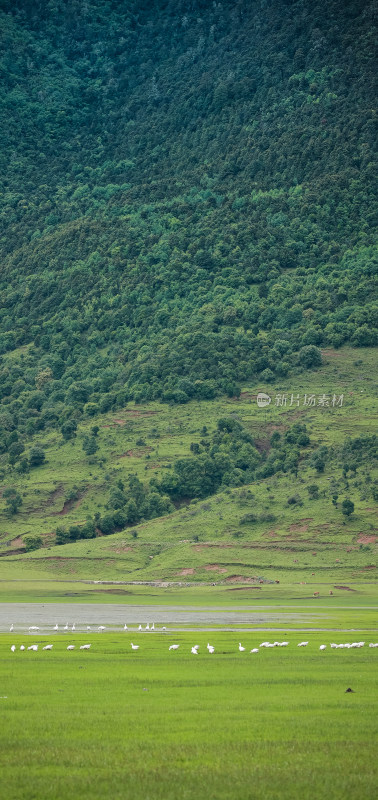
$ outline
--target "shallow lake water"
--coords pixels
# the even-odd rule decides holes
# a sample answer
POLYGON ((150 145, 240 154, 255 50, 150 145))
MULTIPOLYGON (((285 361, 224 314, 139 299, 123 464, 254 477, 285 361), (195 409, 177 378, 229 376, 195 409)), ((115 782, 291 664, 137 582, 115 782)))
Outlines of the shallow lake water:
POLYGON ((249 627, 276 624, 285 629, 285 625, 290 626, 314 619, 314 614, 284 613, 270 609, 264 612, 255 610, 214 608, 200 609, 196 607, 154 606, 115 604, 45 603, 0 603, 0 632, 8 632, 12 623, 16 631, 26 631, 32 625, 38 626, 41 632, 49 632, 56 623, 60 630, 68 623, 70 627, 75 623, 76 631, 85 630, 88 625, 94 628, 104 624, 108 630, 118 630, 126 624, 132 628, 142 625, 168 626, 172 629, 186 628, 191 626, 202 627, 212 626, 233 627, 242 625, 244 630, 249 627))

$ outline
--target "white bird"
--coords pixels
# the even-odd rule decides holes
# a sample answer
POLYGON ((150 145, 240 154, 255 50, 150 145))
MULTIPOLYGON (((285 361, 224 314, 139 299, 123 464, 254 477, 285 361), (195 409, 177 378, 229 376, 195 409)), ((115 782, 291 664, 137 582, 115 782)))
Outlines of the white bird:
POLYGON ((369 648, 376 648, 378 647, 378 643, 369 643, 369 648))
POLYGON ((89 626, 87 626, 87 630, 90 631, 91 629, 91 627, 89 626))
POLYGON ((56 624, 53 629, 54 631, 58 631, 58 624, 56 624))
POLYGON ((259 648, 254 648, 250 650, 250 653, 255 653, 259 652, 259 648))
POLYGON ((191 653, 197 655, 198 655, 197 647, 199 646, 193 646, 191 649, 191 653))
POLYGON ((10 627, 10 632, 13 632, 14 628, 13 622, 10 627))
POLYGON ((155 630, 155 626, 154 623, 152 623, 151 630, 155 630))
POLYGON ((239 645, 239 651, 241 652, 245 651, 245 647, 242 646, 240 642, 239 645))
POLYGON ((215 652, 215 648, 214 647, 210 645, 208 648, 208 652, 211 654, 215 652))
POLYGON ((85 645, 81 645, 80 648, 82 650, 89 650, 91 646, 91 644, 83 644, 85 645))
POLYGON ((67 622, 63 629, 66 631, 68 630, 68 622, 67 622))
POLYGON ((11 651, 14 652, 15 652, 16 648, 16 646, 14 645, 11 646, 11 651))
POLYGON ((126 623, 125 622, 124 629, 126 632, 128 629, 128 627, 126 623))
POLYGON ((32 645, 28 647, 28 651, 29 650, 37 651, 38 649, 38 645, 32 645))
POLYGON ((319 651, 320 650, 322 651, 326 649, 326 645, 322 645, 319 647, 319 651))
POLYGON ((106 629, 105 626, 99 626, 98 629, 100 631, 104 631, 106 629))
POLYGON ((45 646, 44 645, 43 650, 51 650, 53 648, 53 644, 49 644, 45 646))
POLYGON ((139 645, 134 645, 132 642, 131 645, 132 650, 136 650, 139 649, 139 645))
POLYGON ((169 647, 169 651, 172 650, 176 650, 180 647, 179 646, 178 644, 174 644, 169 647))
POLYGON ((30 626, 29 629, 29 631, 39 631, 39 627, 37 626, 30 626))
POLYGON ((21 645, 20 647, 20 651, 24 651, 25 649, 24 645, 21 645))
POLYGON ((281 646, 288 646, 289 644, 289 642, 282 642, 278 645, 281 646))
POLYGON ((299 647, 304 647, 308 645, 308 642, 302 642, 297 645, 299 647))
POLYGON ((69 645, 68 647, 67 645, 67 650, 71 650, 75 649, 75 646, 73 645, 69 645))
POLYGON ((71 629, 73 633, 76 629, 75 624, 75 623, 72 625, 72 629, 71 629))
POLYGON ((142 625, 140 624, 138 628, 139 631, 143 630, 142 629, 142 625))
POLYGON ((166 631, 167 630, 165 626, 163 626, 162 629, 162 631, 166 631))
POLYGON ((145 630, 149 630, 149 624, 147 623, 145 627, 145 630))

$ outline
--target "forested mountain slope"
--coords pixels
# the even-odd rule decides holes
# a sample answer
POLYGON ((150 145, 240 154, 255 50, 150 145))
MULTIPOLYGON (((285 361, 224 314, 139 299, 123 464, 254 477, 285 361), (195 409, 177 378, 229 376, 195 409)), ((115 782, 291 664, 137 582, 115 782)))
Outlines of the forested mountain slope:
MULTIPOLYGON (((373 147, 374 138, 373 81, 374 4, 357 0, 341 2, 253 2, 105 2, 16 2, 2 2, 2 77, 1 113, 2 159, 2 288, 1 352, 31 345, 14 359, 14 371, 1 371, 2 387, 10 413, 44 409, 50 420, 89 400, 105 409, 122 404, 129 398, 178 400, 230 390, 256 373, 285 374, 293 367, 303 346, 350 342, 356 345, 374 345, 372 293, 373 147)), ((299 359, 303 366, 318 362, 316 351, 304 351, 299 359)))
MULTIPOLYGON (((321 347, 370 347, 376 344, 374 205, 374 79, 375 3, 363 0, 248 0, 216 2, 201 0, 161 0, 117 2, 109 0, 1 0, 0 179, 1 268, 0 273, 0 472, 6 488, 44 462, 44 443, 57 428, 63 443, 75 440, 76 431, 85 430, 87 457, 96 457, 96 416, 123 408, 129 401, 183 404, 191 400, 211 400, 219 395, 237 396, 241 387, 261 381, 266 386, 321 365, 321 347)), ((175 490, 164 481, 158 488, 168 509, 175 490)), ((250 451, 249 478, 259 477, 256 453, 250 451)))

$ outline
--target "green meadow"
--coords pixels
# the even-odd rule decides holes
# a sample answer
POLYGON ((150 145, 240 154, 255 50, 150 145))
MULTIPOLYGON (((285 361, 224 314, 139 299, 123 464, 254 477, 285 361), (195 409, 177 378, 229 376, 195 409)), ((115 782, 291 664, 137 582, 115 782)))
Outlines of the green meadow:
POLYGON ((37 637, 4 634, 0 639, 1 725, 0 740, 1 796, 10 800, 62 800, 89 797, 97 799, 166 800, 209 798, 216 800, 290 800, 294 797, 364 800, 377 796, 376 757, 377 667, 378 649, 330 650, 330 642, 375 641, 374 634, 310 633, 287 633, 289 646, 248 652, 265 640, 282 640, 283 636, 219 631, 189 633, 183 631, 173 634, 99 634, 37 637), (40 642, 38 652, 19 652, 20 643, 40 642), (46 640, 55 643, 51 652, 40 650, 46 640), (92 642, 91 651, 79 651, 79 643, 92 642), (140 649, 133 653, 129 642, 137 639, 140 649), (198 657, 190 654, 192 644, 199 644, 198 657), (216 649, 211 656, 205 647, 209 640, 216 649), (176 652, 167 651, 171 642, 181 645, 176 652), (305 638, 310 642, 306 649, 295 646, 305 638), (68 642, 77 645, 73 652, 66 651, 68 642), (240 637, 246 652, 237 650, 240 637), (328 644, 324 653, 318 649, 321 643, 328 644), (14 654, 9 650, 12 643, 18 647, 14 654))

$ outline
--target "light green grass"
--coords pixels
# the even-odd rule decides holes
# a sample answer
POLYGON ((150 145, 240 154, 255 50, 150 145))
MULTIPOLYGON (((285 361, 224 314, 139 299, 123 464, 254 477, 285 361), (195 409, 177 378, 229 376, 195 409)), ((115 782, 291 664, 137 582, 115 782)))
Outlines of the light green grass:
MULTIPOLYGON (((140 638, 141 647, 137 653, 131 653, 128 635, 91 635, 92 651, 66 651, 68 640, 57 635, 52 652, 10 652, 10 644, 23 641, 19 636, 0 637, 1 718, 0 747, 1 793, 8 800, 88 798, 134 800, 208 800, 282 800, 323 798, 330 800, 369 800, 376 796, 376 746, 377 650, 319 651, 319 643, 349 640, 340 634, 329 636, 309 634, 310 647, 301 650, 294 645, 303 637, 290 634, 290 647, 261 651, 256 656, 237 652, 238 638, 235 634, 216 632, 209 639, 217 647, 214 656, 206 653, 207 634, 176 634, 171 640, 181 644, 177 653, 167 653, 171 638, 160 634, 140 638), (200 644, 199 657, 190 655, 190 644, 200 644), (356 693, 344 694, 350 685, 356 693)), ((243 635, 243 643, 248 650, 264 641, 260 634, 243 635)), ((85 641, 81 635, 73 638, 76 645, 85 641)))

